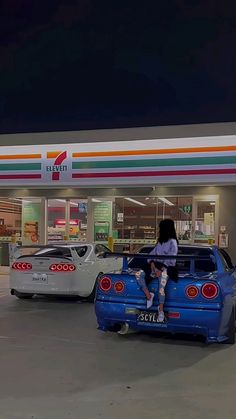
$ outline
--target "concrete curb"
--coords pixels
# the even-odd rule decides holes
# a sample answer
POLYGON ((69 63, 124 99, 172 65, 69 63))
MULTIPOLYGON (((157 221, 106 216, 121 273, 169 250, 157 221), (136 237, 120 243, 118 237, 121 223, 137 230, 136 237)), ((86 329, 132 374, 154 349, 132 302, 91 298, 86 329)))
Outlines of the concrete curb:
POLYGON ((9 273, 9 267, 5 266, 0 266, 0 275, 8 275, 9 273))

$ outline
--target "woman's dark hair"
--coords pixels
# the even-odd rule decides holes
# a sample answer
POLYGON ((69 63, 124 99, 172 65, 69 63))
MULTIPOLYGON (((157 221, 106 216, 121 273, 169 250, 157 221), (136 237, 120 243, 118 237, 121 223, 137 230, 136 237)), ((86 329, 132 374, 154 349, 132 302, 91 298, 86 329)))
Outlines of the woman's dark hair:
POLYGON ((158 242, 162 244, 164 242, 166 242, 171 239, 175 239, 177 242, 178 244, 174 222, 172 219, 165 219, 159 222, 159 235, 158 242))

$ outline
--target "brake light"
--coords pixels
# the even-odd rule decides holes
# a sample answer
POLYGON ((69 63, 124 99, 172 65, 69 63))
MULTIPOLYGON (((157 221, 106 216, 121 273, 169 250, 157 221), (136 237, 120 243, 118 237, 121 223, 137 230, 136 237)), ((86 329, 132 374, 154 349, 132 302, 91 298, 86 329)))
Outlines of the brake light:
POLYGON ((112 285, 112 282, 110 277, 102 277, 99 282, 99 286, 102 291, 107 292, 111 289, 112 285))
POLYGON ((21 262, 14 262, 12 266, 12 269, 17 270, 23 271, 27 271, 32 269, 32 265, 31 263, 21 262))
POLYGON ((72 272, 76 270, 76 266, 74 264, 64 263, 61 263, 57 264, 52 264, 49 268, 51 271, 56 272, 72 272))
POLYGON ((122 281, 118 281, 114 284, 114 288, 117 293, 122 293, 124 291, 125 287, 124 283, 122 281))
POLYGON ((178 312, 168 312, 168 318, 175 318, 179 319, 180 317, 180 313, 178 312))
POLYGON ((204 298, 208 299, 212 299, 216 297, 218 294, 218 286, 213 283, 207 283, 203 285, 201 289, 201 292, 204 298))
POLYGON ((198 296, 199 292, 198 288, 196 286, 192 285, 191 285, 187 287, 185 291, 188 298, 196 298, 198 296))

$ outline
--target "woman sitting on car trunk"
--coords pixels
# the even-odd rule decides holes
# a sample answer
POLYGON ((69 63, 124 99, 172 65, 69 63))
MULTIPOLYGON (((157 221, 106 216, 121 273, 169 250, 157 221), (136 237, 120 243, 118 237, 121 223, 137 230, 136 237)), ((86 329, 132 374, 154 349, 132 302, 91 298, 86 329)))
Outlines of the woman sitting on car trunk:
MULTIPOLYGON (((157 277, 159 281, 159 295, 158 318, 158 322, 163 322, 165 317, 164 317, 165 289, 169 276, 170 272, 176 276, 178 271, 175 271, 176 260, 172 258, 173 259, 165 259, 155 258, 159 255, 166 256, 176 256, 178 252, 178 242, 177 238, 174 224, 173 220, 169 219, 165 219, 160 222, 159 227, 159 237, 155 248, 150 252, 150 256, 156 256, 147 260, 150 265, 152 271, 151 276, 153 277, 157 277)), ((147 307, 148 309, 152 306, 154 297, 154 293, 150 292, 147 287, 145 279, 145 274, 143 270, 139 270, 141 271, 136 272, 136 277, 137 281, 142 289, 147 299, 147 307)))

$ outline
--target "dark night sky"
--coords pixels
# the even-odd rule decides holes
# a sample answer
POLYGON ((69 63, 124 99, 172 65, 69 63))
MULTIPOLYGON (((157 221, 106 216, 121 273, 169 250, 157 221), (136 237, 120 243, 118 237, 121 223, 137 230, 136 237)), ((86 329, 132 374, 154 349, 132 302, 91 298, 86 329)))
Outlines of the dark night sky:
POLYGON ((50 0, 38 2, 34 0, 0 0, 0 132, 48 131, 194 123, 236 121, 236 7, 233 2, 213 0, 166 0, 162 1, 118 0, 50 0))

